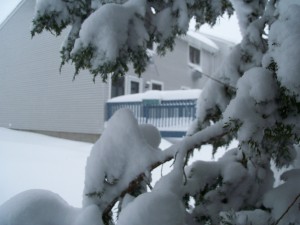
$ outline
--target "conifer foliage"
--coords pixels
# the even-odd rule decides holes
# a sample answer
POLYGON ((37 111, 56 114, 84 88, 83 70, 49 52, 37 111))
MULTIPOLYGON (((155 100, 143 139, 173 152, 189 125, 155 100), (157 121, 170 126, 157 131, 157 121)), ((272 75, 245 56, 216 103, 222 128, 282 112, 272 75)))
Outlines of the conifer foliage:
POLYGON ((173 48, 176 35, 186 33, 190 19, 194 15, 198 24, 208 23, 212 25, 215 23, 218 17, 226 12, 232 14, 233 8, 228 0, 217 0, 185 1, 177 0, 173 1, 119 0, 62 0, 46 1, 42 0, 37 2, 33 23, 33 28, 31 32, 33 36, 45 30, 49 31, 56 35, 60 35, 63 29, 70 25, 71 29, 66 38, 61 51, 62 65, 69 61, 73 62, 76 69, 75 76, 81 69, 88 69, 94 76, 101 75, 102 79, 106 81, 108 73, 117 76, 123 76, 128 70, 128 63, 132 63, 137 74, 141 74, 145 70, 149 57, 147 53, 147 46, 151 46, 153 42, 158 43, 158 53, 163 54, 168 50, 173 48))
POLYGON ((277 224, 300 224, 299 202, 300 190, 300 170, 297 166, 300 132, 300 2, 292 0, 127 0, 38 0, 33 21, 32 36, 46 30, 60 36, 63 29, 70 27, 61 51, 62 64, 70 61, 74 63, 77 73, 82 69, 89 69, 94 76, 100 75, 104 81, 111 72, 116 77, 124 75, 128 69, 128 64, 132 63, 137 73, 141 74, 145 69, 148 61, 147 47, 154 42, 158 44, 158 53, 162 54, 173 48, 175 37, 187 33, 190 18, 194 17, 198 25, 205 23, 213 25, 219 17, 226 13, 231 14, 236 11, 243 38, 242 42, 235 47, 215 77, 223 82, 208 81, 199 100, 197 119, 191 126, 188 137, 164 151, 159 151, 157 144, 159 139, 152 140, 157 131, 153 128, 141 128, 128 110, 121 110, 115 114, 101 138, 95 145, 87 162, 83 210, 75 224, 89 224, 156 225, 236 224, 240 225, 277 224), (222 158, 213 162, 206 162, 199 160, 191 164, 187 163, 189 156, 204 144, 212 144, 217 152, 219 146, 227 145, 234 139, 239 140, 238 148, 228 150, 222 158), (145 187, 149 182, 151 170, 174 158, 173 170, 163 178, 150 190, 145 187), (286 171, 281 175, 282 183, 274 184, 274 171, 283 167, 286 171), (113 206, 119 201, 118 217, 113 219, 113 206), (114 130, 125 130, 121 136, 115 137, 114 130))

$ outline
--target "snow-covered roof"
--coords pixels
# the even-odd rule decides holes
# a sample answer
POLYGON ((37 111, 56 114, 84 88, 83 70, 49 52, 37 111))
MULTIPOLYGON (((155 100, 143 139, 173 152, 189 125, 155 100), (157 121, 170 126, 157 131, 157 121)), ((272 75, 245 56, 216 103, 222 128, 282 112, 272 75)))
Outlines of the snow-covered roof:
POLYGON ((204 49, 212 53, 215 53, 219 51, 219 47, 216 44, 216 43, 202 34, 198 32, 190 30, 187 33, 187 35, 182 37, 182 39, 186 40, 189 44, 195 47, 202 49, 204 49))
POLYGON ((189 90, 179 90, 163 91, 159 91, 153 90, 142 93, 126 95, 110 99, 110 100, 107 101, 111 103, 116 102, 140 102, 144 100, 150 99, 169 100, 177 100, 194 99, 198 99, 200 95, 202 90, 198 89, 191 89, 189 90))
MULTIPOLYGON (((213 26, 208 25, 210 24, 205 24, 201 25, 199 30, 197 32, 201 33, 206 36, 208 35, 219 39, 225 41, 231 42, 235 44, 241 43, 242 37, 238 23, 238 20, 236 14, 234 13, 230 18, 226 15, 217 20, 216 24, 213 26)), ((195 30, 195 24, 196 24, 194 19, 193 18, 190 22, 189 30, 195 30)))

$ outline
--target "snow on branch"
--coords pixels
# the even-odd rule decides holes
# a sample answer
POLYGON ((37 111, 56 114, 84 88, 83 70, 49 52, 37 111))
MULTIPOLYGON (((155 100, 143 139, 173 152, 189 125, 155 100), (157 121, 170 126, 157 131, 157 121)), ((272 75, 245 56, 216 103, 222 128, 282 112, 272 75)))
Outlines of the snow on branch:
POLYGON ((99 74, 105 82, 109 73, 113 73, 113 77, 118 76, 123 76, 128 70, 128 64, 132 63, 136 73, 140 75, 144 72, 149 60, 147 52, 147 46, 157 43, 157 52, 164 55, 168 49, 173 49, 176 36, 186 33, 189 25, 189 20, 194 16, 199 24, 206 22, 214 24, 219 16, 227 12, 231 15, 233 10, 229 0, 224 0, 204 1, 200 3, 182 0, 166 1, 155 0, 155 1, 138 0, 118 1, 105 1, 83 0, 76 1, 70 0, 39 0, 37 2, 32 25, 32 36, 40 33, 44 30, 50 31, 56 35, 60 35, 62 31, 70 25, 71 29, 66 38, 61 50, 62 65, 69 62, 74 63, 76 76, 80 70, 88 69, 95 78, 99 74))
MULTIPOLYGON (((103 188, 101 189, 106 191, 102 193, 99 188, 103 184, 92 184, 96 188, 97 186, 96 192, 89 188, 88 188, 90 181, 86 180, 85 195, 85 204, 90 204, 95 203, 103 209, 103 216, 106 217, 111 211, 113 207, 120 197, 124 197, 128 193, 135 189, 144 179, 146 169, 150 171, 172 159, 179 153, 181 157, 176 157, 176 163, 181 162, 178 167, 183 168, 183 159, 186 155, 202 145, 210 142, 223 136, 229 132, 230 128, 229 126, 225 126, 220 122, 197 133, 192 136, 186 138, 182 141, 159 153, 159 160, 149 161, 141 163, 143 165, 143 169, 137 169, 130 175, 126 172, 121 175, 124 177, 119 177, 116 181, 115 185, 111 185, 107 186, 107 189, 103 188), (101 195, 97 194, 101 192, 101 195), (126 180, 126 182, 121 180, 126 180)), ((94 165, 101 165, 105 164, 98 161, 102 158, 107 162, 110 162, 107 157, 97 157, 94 155, 96 151, 104 150, 106 148, 99 143, 109 143, 110 147, 106 147, 107 154, 113 154, 112 151, 119 151, 116 149, 120 149, 120 152, 116 155, 120 156, 123 154, 128 154, 121 143, 126 139, 128 141, 126 134, 119 135, 116 133, 112 136, 110 131, 110 127, 114 127, 113 130, 124 130, 117 128, 121 125, 116 125, 114 121, 120 121, 116 117, 123 117, 129 113, 121 109, 113 118, 109 123, 110 124, 98 142, 95 146, 87 163, 86 178, 87 179, 91 179, 91 174, 96 177, 94 180, 98 182, 102 180, 95 172, 94 165), (116 139, 121 144, 112 146, 115 141, 111 141, 105 140, 108 133, 111 137, 110 138, 116 139), (93 159, 97 161, 92 162, 93 159)), ((128 145, 135 148, 141 151, 141 147, 136 143, 133 145, 128 145)), ((131 129, 128 122, 122 125, 127 127, 126 133, 128 132, 128 128, 131 129)), ((133 131, 129 132, 130 136, 137 134, 133 131)), ((111 160, 118 164, 116 158, 111 160)), ((95 171, 104 171, 106 171, 100 168, 95 171)), ((126 164, 126 160, 121 162, 126 164)), ((121 121, 128 121, 128 117, 127 119, 121 121)), ((136 165, 130 165, 136 167, 136 165)), ((116 168, 112 169, 116 171, 116 168)), ((148 155, 147 159, 149 159, 148 155)))

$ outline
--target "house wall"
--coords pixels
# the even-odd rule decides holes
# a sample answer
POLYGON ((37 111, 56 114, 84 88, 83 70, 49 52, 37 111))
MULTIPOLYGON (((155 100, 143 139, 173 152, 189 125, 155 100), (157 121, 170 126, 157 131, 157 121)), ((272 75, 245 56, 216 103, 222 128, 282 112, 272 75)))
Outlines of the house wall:
POLYGON ((201 77, 200 82, 200 87, 198 88, 203 88, 206 82, 211 78, 207 76, 214 77, 218 71, 221 67, 224 61, 228 56, 235 45, 235 43, 216 37, 210 35, 204 34, 202 34, 211 40, 218 46, 219 50, 218 52, 214 54, 204 50, 201 51, 202 65, 204 75, 201 77))
MULTIPOLYGON (((148 66, 146 71, 142 75, 144 86, 143 90, 146 91, 147 90, 146 85, 147 82, 152 80, 159 81, 164 83, 164 90, 173 90, 185 88, 189 88, 193 89, 197 88, 203 88, 205 83, 206 79, 202 77, 196 79, 192 76, 191 69, 188 64, 189 58, 189 45, 187 41, 179 38, 175 40, 175 47, 173 51, 168 51, 165 56, 160 56, 156 54, 153 56, 152 61, 148 66)), ((201 50, 201 66, 204 73, 208 74, 212 74, 215 69, 216 59, 216 55, 202 49, 201 50)), ((128 75, 138 76, 133 72, 132 68, 128 73, 128 75)))
POLYGON ((151 80, 156 80, 160 81, 164 83, 164 90, 170 90, 179 89, 183 86, 187 86, 191 87, 192 83, 189 77, 188 70, 187 62, 188 58, 188 52, 187 43, 177 38, 175 42, 175 47, 173 51, 168 51, 165 56, 161 56, 154 54, 152 62, 148 67, 146 71, 143 75, 144 81, 151 80))
POLYGON ((86 71, 81 72, 76 78, 74 82, 72 82, 74 71, 73 67, 69 65, 63 66, 61 74, 59 73, 60 59, 59 51, 64 35, 60 37, 55 37, 47 32, 37 36, 31 39, 30 29, 35 0, 26 0, 20 7, 14 15, 1 27, 0 36, 0 126, 16 129, 43 131, 69 133, 100 134, 103 128, 104 118, 104 104, 107 98, 108 90, 107 85, 103 84, 99 78, 93 83, 91 75, 86 71))
MULTIPOLYGON (((30 29, 35 0, 25 0, 21 5, 0 28, 0 126, 15 129, 36 131, 50 135, 94 142, 104 128, 105 108, 105 103, 109 96, 110 89, 108 84, 102 83, 101 78, 96 79, 96 84, 92 80, 92 76, 86 71, 82 71, 72 83, 74 69, 72 65, 65 65, 59 74, 60 58, 60 47, 66 33, 54 38, 50 33, 45 32, 31 39, 30 29)), ((154 54, 153 61, 142 76, 142 86, 141 91, 147 91, 147 82, 152 80, 163 82, 165 91, 184 88, 202 88, 207 80, 204 76, 195 78, 192 74, 188 62, 189 46, 186 40, 178 38, 174 50, 163 57, 154 54)), ((201 50, 201 66, 204 73, 213 74, 220 59, 224 56, 201 50)), ((127 74, 136 76, 132 69, 127 74)))

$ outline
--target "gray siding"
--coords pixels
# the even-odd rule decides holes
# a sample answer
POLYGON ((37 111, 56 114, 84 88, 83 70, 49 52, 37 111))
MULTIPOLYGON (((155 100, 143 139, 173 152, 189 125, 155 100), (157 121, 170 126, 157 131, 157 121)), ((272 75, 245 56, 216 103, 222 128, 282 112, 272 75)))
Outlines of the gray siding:
MULTIPOLYGON (((20 6, 0 28, 0 126, 17 129, 41 131, 48 134, 61 133, 72 133, 73 138, 76 134, 100 134, 104 128, 105 108, 105 103, 109 96, 109 85, 102 83, 101 78, 96 79, 96 85, 92 81, 92 76, 86 71, 81 72, 74 82, 72 82, 74 70, 72 65, 66 65, 59 74, 60 58, 59 51, 65 35, 63 34, 59 37, 55 37, 48 33, 44 33, 31 39, 30 29, 35 0, 25 0, 20 6)), ((155 55, 152 62, 142 76, 145 87, 147 81, 154 80, 163 82, 165 90, 179 89, 183 87, 196 88, 202 88, 207 80, 205 76, 194 78, 188 65, 188 44, 186 40, 177 39, 174 51, 168 53, 163 57, 155 55)), ((201 54, 201 66, 204 74, 212 75, 226 53, 228 47, 226 43, 216 40, 221 51, 214 54, 202 49, 201 54)), ((132 68, 128 74, 134 75, 132 68)), ((143 91, 148 90, 143 87, 143 91)))
MULTIPOLYGON (((174 51, 169 52, 164 56, 155 55, 153 58, 153 63, 150 64, 144 74, 142 74, 142 77, 145 82, 151 80, 155 80, 160 81, 164 83, 164 90, 172 90, 181 89, 182 87, 197 88, 202 88, 204 84, 205 79, 198 79, 196 80, 192 78, 191 70, 188 65, 188 61, 189 47, 188 43, 184 40, 180 39, 176 39, 174 51)), ((204 73, 208 74, 212 74, 215 68, 215 55, 201 49, 201 64, 204 73)), ((134 74, 131 69, 130 74, 134 74)))
MULTIPOLYGON (((214 77, 222 65, 224 61, 229 54, 231 50, 235 44, 226 40, 215 37, 209 35, 203 34, 211 40, 218 46, 219 50, 217 53, 213 54, 207 51, 203 50, 201 52, 201 58, 202 60, 201 65, 203 69, 203 73, 204 73, 209 76, 214 77)), ((208 80, 209 78, 205 75, 201 77, 199 88, 203 88, 205 84, 208 80)))
POLYGON ((27 0, 18 10, 2 27, 0 31, 0 91, 0 126, 19 129, 57 131, 67 132, 99 134, 103 130, 104 112, 104 104, 107 98, 108 91, 107 86, 102 83, 101 79, 97 79, 95 85, 92 81, 92 77, 88 72, 84 71, 72 83, 72 79, 74 72, 73 67, 69 65, 63 67, 61 74, 59 74, 60 57, 59 52, 63 37, 56 38, 48 33, 44 33, 31 39, 30 32, 30 28, 35 1, 33 0, 27 0))
POLYGON ((151 80, 151 79, 160 81, 164 82, 164 89, 169 90, 180 89, 181 86, 187 86, 191 87, 191 81, 189 77, 187 61, 188 53, 187 43, 177 38, 176 42, 176 46, 172 52, 167 52, 165 56, 154 55, 153 59, 153 63, 148 66, 147 70, 143 76, 144 80, 151 80))

